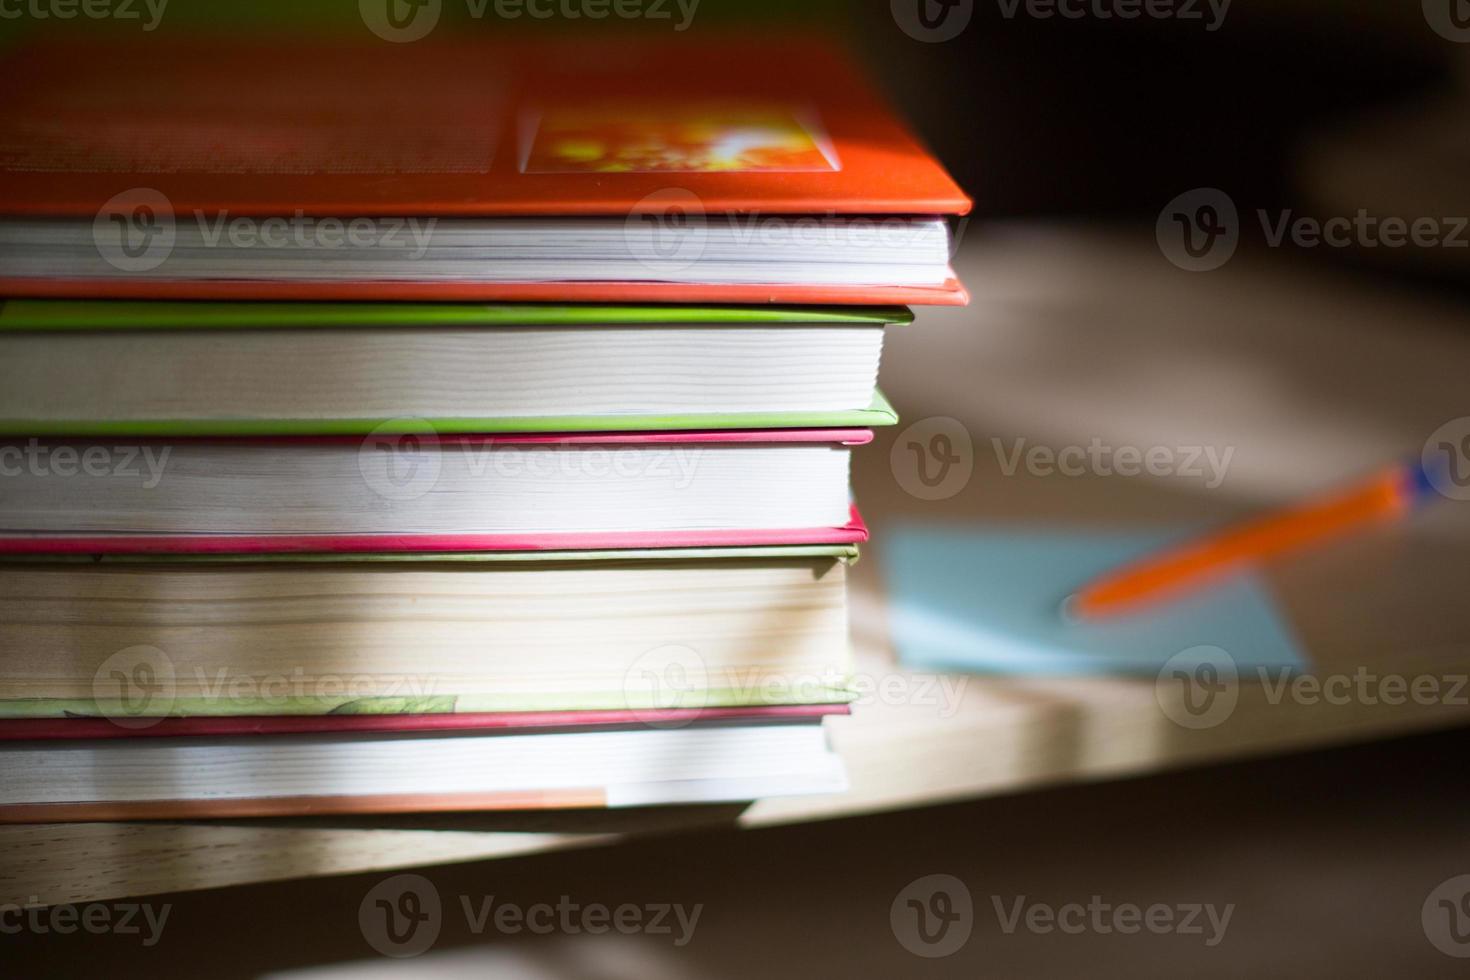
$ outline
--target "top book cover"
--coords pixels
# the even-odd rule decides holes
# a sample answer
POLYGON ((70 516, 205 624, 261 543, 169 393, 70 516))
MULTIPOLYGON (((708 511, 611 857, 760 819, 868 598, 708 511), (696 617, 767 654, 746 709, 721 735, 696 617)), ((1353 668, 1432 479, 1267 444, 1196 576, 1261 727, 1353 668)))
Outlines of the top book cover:
MULTIPOLYGON (((728 267, 715 276, 631 273, 614 263, 596 272, 525 267, 472 284, 453 265, 439 271, 430 293, 383 278, 423 282, 424 276, 363 273, 347 288, 295 281, 233 295, 221 280, 294 278, 208 263, 178 276, 164 269, 126 276, 58 272, 26 257, 68 245, 48 229, 84 223, 99 236, 135 234, 128 222, 173 222, 178 252, 235 235, 242 219, 264 237, 266 218, 347 225, 361 218, 438 220, 437 234, 421 239, 430 259, 471 254, 444 250, 453 245, 487 249, 503 239, 451 235, 529 231, 521 219, 619 219, 603 227, 651 234, 654 264, 670 260, 658 250, 659 219, 719 221, 705 257, 742 260, 739 222, 767 221, 795 237, 794 215, 812 219, 812 230, 857 219, 875 223, 878 246, 903 248, 903 241, 884 241, 883 219, 938 219, 967 212, 971 202, 842 53, 825 41, 678 37, 657 41, 427 39, 414 44, 289 42, 246 39, 200 45, 150 39, 146 44, 17 47, 0 56, 0 223, 6 226, 0 288, 12 295, 92 295, 215 298, 398 298, 959 303, 965 296, 952 277, 821 282, 820 277, 772 286, 757 274, 728 267), (65 278, 119 280, 101 289, 54 283, 65 278), (210 279, 160 290, 137 280, 210 279)), ((529 230, 583 237, 515 240, 516 255, 559 257, 565 243, 605 248, 599 229, 553 222, 529 230)), ((933 224, 922 229, 924 261, 934 262, 933 224)), ((909 261, 890 248, 880 261, 909 261)))

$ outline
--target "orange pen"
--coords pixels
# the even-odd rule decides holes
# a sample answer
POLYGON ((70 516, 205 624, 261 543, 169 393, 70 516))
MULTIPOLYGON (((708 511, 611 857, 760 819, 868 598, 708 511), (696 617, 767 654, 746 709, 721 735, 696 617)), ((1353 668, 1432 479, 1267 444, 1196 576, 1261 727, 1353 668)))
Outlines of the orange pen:
POLYGON ((1340 535, 1356 527, 1400 517, 1434 492, 1433 480, 1418 459, 1409 464, 1399 464, 1349 488, 1221 530, 1130 563, 1091 582, 1065 600, 1064 611, 1079 619, 1097 619, 1134 610, 1151 603, 1191 591, 1237 568, 1340 535))

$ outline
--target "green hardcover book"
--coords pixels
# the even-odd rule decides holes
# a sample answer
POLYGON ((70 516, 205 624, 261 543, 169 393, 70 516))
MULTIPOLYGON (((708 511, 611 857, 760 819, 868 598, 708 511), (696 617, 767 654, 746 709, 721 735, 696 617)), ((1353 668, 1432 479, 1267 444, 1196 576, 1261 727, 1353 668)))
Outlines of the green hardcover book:
POLYGON ((164 717, 580 711, 830 704, 850 700, 844 573, 858 552, 852 545, 820 546, 409 555, 176 556, 167 558, 35 559, 0 561, 0 718, 106 717, 124 725, 164 717))
POLYGON ((351 303, 268 303, 9 301, 0 306, 0 434, 15 436, 190 436, 347 435, 394 431, 465 433, 868 427, 894 424, 898 418, 875 387, 884 329, 913 319, 901 306, 872 308, 351 303))

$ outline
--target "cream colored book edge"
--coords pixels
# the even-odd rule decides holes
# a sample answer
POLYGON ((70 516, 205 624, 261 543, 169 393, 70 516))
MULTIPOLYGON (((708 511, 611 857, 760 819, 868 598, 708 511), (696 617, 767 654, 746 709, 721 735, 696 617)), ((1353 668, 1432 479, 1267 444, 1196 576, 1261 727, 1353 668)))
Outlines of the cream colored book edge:
POLYGON ((833 558, 800 558, 536 564, 260 564, 240 563, 0 564, 0 717, 59 717, 71 713, 127 718, 163 715, 448 712, 657 708, 841 702, 849 699, 844 562, 833 558))

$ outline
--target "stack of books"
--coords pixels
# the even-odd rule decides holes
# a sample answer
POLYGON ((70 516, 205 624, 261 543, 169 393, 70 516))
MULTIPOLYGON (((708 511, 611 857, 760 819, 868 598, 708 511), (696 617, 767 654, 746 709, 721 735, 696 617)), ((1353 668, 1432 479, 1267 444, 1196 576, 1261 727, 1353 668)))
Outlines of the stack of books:
POLYGON ((470 41, 331 48, 252 43, 111 48, 21 49, 0 64, 0 215, 0 428, 0 821, 157 819, 666 804, 841 790, 846 779, 821 725, 850 702, 844 573, 867 534, 848 490, 849 455, 897 418, 875 386, 885 330, 911 318, 903 303, 964 303, 949 266, 948 217, 969 202, 838 54, 820 45, 678 41, 663 44, 566 42, 502 49, 470 41))

